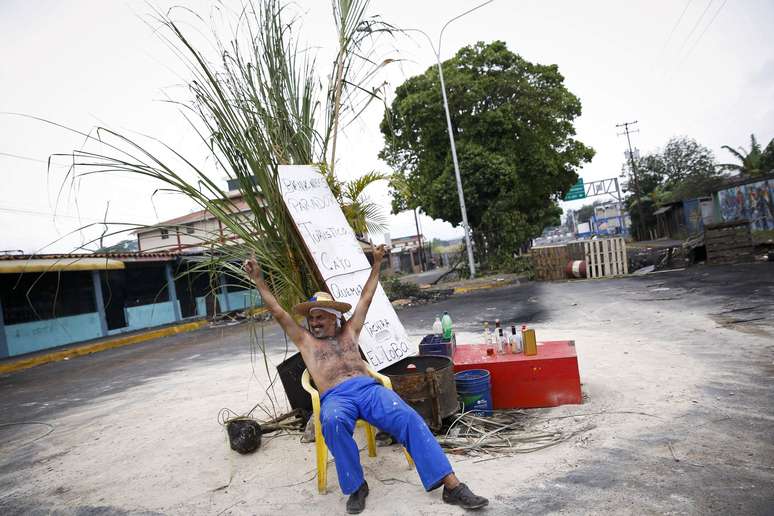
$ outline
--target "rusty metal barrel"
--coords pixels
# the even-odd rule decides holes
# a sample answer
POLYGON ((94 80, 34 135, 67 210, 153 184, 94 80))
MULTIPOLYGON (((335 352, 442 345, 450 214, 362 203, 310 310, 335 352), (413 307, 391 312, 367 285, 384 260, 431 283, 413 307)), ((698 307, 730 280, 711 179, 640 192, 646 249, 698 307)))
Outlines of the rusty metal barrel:
POLYGON ((452 359, 444 356, 415 356, 406 358, 380 371, 391 379, 394 391, 422 416, 433 431, 440 431, 444 419, 458 411, 458 403, 452 359))

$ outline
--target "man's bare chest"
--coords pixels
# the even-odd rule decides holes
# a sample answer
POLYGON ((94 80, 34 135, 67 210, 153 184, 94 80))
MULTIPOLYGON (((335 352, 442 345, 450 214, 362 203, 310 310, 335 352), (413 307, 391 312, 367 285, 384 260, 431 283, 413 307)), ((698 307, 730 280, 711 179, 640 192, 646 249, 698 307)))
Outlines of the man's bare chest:
POLYGON ((329 363, 337 363, 360 359, 357 344, 353 339, 345 337, 322 339, 315 339, 313 350, 314 361, 323 367, 329 363))

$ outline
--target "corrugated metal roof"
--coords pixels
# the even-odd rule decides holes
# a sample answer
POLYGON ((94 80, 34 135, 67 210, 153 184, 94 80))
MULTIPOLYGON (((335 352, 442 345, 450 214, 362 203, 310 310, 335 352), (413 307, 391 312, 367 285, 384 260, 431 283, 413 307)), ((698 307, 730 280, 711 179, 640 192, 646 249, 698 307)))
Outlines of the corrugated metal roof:
POLYGON ((126 268, 124 262, 115 259, 103 258, 96 258, 89 255, 75 258, 71 257, 55 258, 36 258, 9 260, 5 259, 0 262, 0 274, 6 273, 27 273, 61 271, 80 271, 103 270, 118 270, 126 268))
POLYGON ((0 255, 0 263, 11 262, 19 262, 49 260, 57 261, 66 260, 83 260, 87 259, 116 260, 123 262, 150 261, 173 261, 183 253, 160 251, 158 252, 139 252, 105 253, 94 253, 90 254, 82 253, 41 254, 37 255, 0 255))

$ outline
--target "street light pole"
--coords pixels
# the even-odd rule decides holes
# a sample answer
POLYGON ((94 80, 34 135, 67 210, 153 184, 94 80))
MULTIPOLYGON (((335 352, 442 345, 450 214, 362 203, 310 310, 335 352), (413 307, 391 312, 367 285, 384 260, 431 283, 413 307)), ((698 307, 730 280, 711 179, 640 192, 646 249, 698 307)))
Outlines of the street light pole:
POLYGON ((442 38, 444 32, 448 25, 454 21, 494 1, 495 0, 488 0, 452 18, 445 23, 439 34, 438 43, 437 47, 434 45, 432 40, 427 33, 420 29, 405 29, 406 32, 411 31, 420 33, 424 35, 432 48, 436 58, 447 125, 447 130, 450 142, 451 150, 462 220, 464 228, 468 260, 471 279, 475 277, 475 266, 469 225, 467 217, 461 178, 455 143, 453 130, 444 79, 440 55, 442 38))

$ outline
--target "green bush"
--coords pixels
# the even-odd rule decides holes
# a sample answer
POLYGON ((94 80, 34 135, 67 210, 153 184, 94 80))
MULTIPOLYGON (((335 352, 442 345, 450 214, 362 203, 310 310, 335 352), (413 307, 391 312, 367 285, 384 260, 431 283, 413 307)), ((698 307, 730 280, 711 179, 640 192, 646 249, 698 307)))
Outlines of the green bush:
POLYGON ((385 277, 381 280, 381 284, 390 301, 401 299, 421 296, 422 292, 418 285, 408 282, 401 282, 398 276, 392 275, 394 276, 385 277))
POLYGON ((534 276, 534 267, 532 259, 529 255, 518 256, 506 255, 495 255, 480 264, 481 273, 484 274, 510 273, 515 274, 524 274, 531 280, 534 276))

